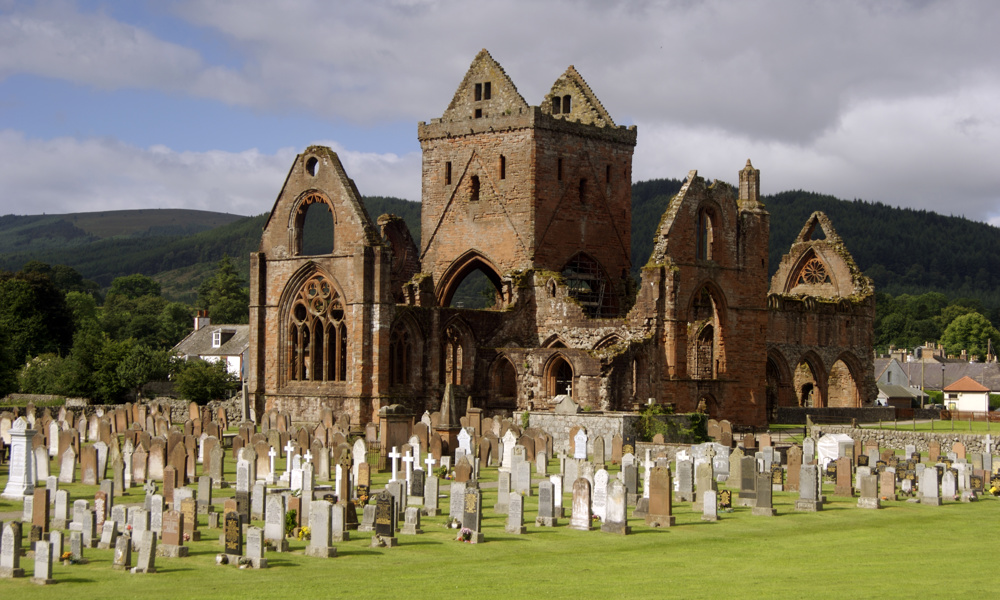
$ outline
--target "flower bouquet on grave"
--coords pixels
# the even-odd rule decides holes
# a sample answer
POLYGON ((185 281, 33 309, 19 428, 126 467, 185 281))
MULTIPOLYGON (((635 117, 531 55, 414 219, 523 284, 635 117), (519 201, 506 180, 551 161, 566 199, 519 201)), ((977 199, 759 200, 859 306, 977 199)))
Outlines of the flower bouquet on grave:
POLYGON ((299 529, 297 537, 300 540, 311 540, 311 531, 308 526, 304 526, 299 529))
POLYGON ((252 567, 252 560, 248 557, 241 557, 238 564, 240 569, 246 569, 252 567))
POLYGON ((188 533, 184 533, 183 536, 183 540, 186 542, 190 541, 190 534, 188 533))
POLYGON ((447 528, 454 529, 459 529, 461 526, 461 524, 457 518, 452 518, 446 525, 447 528))
POLYGON ((472 532, 470 528, 463 527, 459 532, 457 536, 455 541, 458 541, 467 543, 471 543, 472 532))
POLYGON ((381 535, 375 534, 375 539, 377 540, 377 544, 379 547, 383 547, 387 546, 385 541, 381 535))

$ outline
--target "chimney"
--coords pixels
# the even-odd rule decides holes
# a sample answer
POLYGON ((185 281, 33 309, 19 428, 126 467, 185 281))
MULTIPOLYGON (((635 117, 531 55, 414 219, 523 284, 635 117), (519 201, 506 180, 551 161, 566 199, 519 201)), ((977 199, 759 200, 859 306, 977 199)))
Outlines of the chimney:
POLYGON ((208 310, 198 310, 194 319, 194 330, 197 331, 204 327, 210 325, 210 319, 208 316, 208 310))

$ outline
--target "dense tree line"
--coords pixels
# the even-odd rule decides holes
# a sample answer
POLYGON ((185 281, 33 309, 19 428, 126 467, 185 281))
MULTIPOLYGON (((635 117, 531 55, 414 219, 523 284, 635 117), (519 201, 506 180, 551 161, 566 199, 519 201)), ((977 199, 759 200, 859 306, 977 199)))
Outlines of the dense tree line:
MULTIPOLYGON (((73 269, 63 266, 51 266, 35 261, 16 273, 0 271, 0 395, 14 392, 86 397, 98 402, 111 403, 134 397, 145 382, 177 377, 179 386, 189 397, 200 399, 232 386, 232 379, 221 369, 173 360, 170 349, 192 331, 194 307, 162 298, 160 284, 146 275, 134 274, 115 278, 103 299, 95 283, 83 279, 73 269)), ((215 274, 200 287, 198 307, 215 312, 215 322, 247 323, 248 293, 228 256, 219 261, 215 274)))

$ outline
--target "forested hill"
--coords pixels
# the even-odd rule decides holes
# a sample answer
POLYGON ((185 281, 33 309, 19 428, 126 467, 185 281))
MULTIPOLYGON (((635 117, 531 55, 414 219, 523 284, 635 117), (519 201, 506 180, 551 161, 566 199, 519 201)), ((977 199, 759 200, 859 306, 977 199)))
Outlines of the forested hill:
MULTIPOLYGON (((920 294, 930 291, 939 291, 951 298, 974 298, 989 308, 1000 308, 1000 229, 990 225, 927 211, 899 208, 876 202, 846 201, 827 195, 802 191, 789 191, 762 197, 762 201, 770 214, 770 240, 769 265, 771 275, 810 215, 815 211, 825 212, 862 270, 874 280, 877 291, 896 295, 904 293, 920 294)), ((672 179, 637 182, 633 185, 632 254, 634 275, 644 265, 652 249, 655 230, 670 198, 679 191, 683 181, 672 179)))
MULTIPOLYGON (((166 297, 190 301, 194 292, 224 254, 229 254, 246 278, 249 266, 248 254, 257 249, 266 215, 247 217, 195 211, 159 211, 147 210, 25 217, 0 216, 0 269, 17 270, 29 260, 72 266, 85 277, 107 287, 115 277, 141 272, 160 280, 166 297)), ((771 216, 769 265, 772 273, 811 213, 818 210, 826 212, 862 270, 874 279, 877 291, 893 294, 939 291, 951 298, 976 298, 988 309, 1000 309, 1000 229, 962 218, 862 201, 846 201, 813 192, 789 191, 761 198, 771 216)), ((651 252, 656 228, 672 196, 678 192, 683 182, 675 179, 656 179, 633 184, 632 245, 633 274, 637 274, 651 252)), ((420 203, 389 197, 366 197, 363 202, 373 221, 387 211, 404 218, 418 244, 420 236, 420 203)))

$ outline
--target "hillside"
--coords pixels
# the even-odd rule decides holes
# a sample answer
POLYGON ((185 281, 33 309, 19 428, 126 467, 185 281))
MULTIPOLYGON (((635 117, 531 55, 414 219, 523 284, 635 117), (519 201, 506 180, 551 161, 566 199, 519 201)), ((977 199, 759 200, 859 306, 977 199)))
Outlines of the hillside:
MULTIPOLYGON (((148 274, 161 282, 166 298, 192 302, 197 288, 224 254, 231 256, 246 279, 249 271, 249 253, 256 250, 267 215, 245 217, 200 211, 144 210, 0 218, 0 269, 17 270, 29 260, 68 265, 106 288, 115 277, 135 273, 148 274), (190 232, 216 222, 214 228, 190 232)), ((939 291, 951 298, 964 297, 977 299, 990 310, 1000 308, 1000 229, 962 218, 862 201, 847 201, 812 192, 790 191, 761 198, 771 215, 769 266, 772 273, 811 212, 825 210, 861 268, 874 279, 878 291, 893 294, 939 291)), ((633 185, 632 246, 633 274, 637 275, 651 251, 656 228, 672 196, 680 189, 682 182, 673 178, 638 182, 633 185)), ((374 221, 386 211, 403 217, 419 245, 420 229, 420 203, 395 198, 365 197, 366 210, 374 221)), ((469 306, 480 292, 470 289, 469 306)))
POLYGON ((0 217, 0 253, 35 251, 46 249, 62 249, 90 244, 99 240, 114 237, 136 237, 185 236, 212 229, 243 218, 239 215, 207 211, 178 209, 139 209, 51 215, 33 215, 27 216, 7 215, 0 217))

